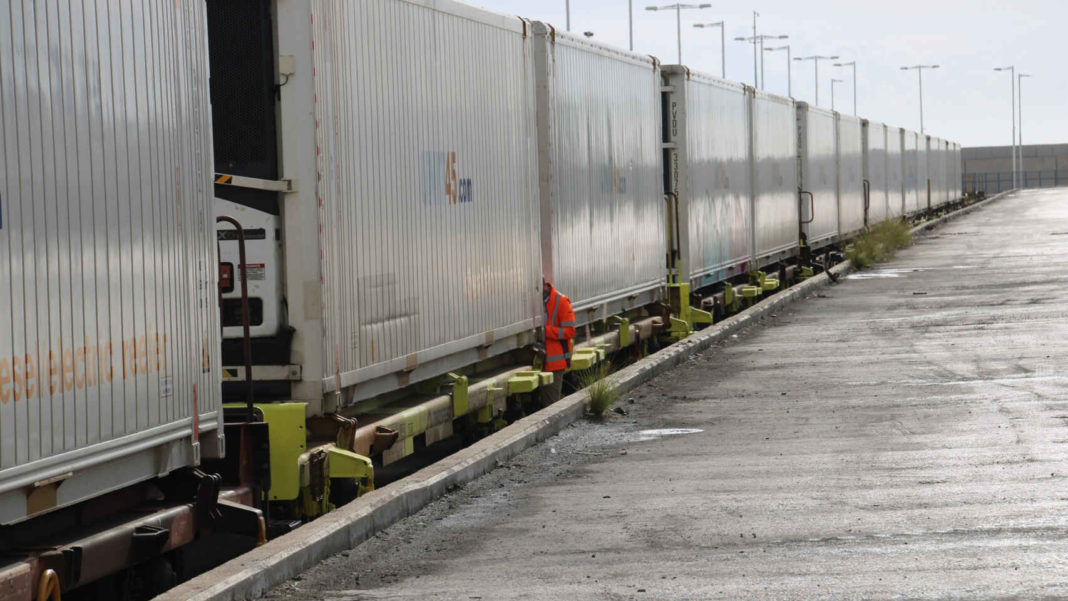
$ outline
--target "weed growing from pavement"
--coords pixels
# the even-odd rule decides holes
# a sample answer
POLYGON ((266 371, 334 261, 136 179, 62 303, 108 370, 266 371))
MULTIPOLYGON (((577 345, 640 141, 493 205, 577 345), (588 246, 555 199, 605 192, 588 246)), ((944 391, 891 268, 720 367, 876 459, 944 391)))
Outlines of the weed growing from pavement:
POLYGON ((578 377, 581 387, 586 390, 589 396, 588 408, 592 415, 600 417, 619 398, 619 391, 608 382, 607 378, 612 368, 607 361, 582 372, 578 377))
POLYGON ((856 269, 863 269, 874 263, 888 259, 894 251, 911 243, 911 237, 908 224, 901 221, 887 221, 879 224, 857 237, 846 250, 846 256, 856 269))

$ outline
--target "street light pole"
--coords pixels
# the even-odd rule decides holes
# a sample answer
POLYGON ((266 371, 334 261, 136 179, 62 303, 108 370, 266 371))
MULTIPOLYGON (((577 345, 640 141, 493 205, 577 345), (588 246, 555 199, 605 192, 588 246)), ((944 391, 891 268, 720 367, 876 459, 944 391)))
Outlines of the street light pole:
POLYGON ((820 60, 835 60, 839 58, 837 55, 831 56, 812 55, 814 56, 802 57, 797 57, 792 60, 797 61, 811 60, 814 62, 815 72, 815 105, 819 107, 819 98, 818 94, 819 88, 818 65, 820 60))
POLYGON ((852 66, 853 86, 853 112, 854 116, 857 116, 857 89, 856 68, 856 64, 855 60, 850 62, 840 63, 835 63, 836 67, 852 66))
POLYGON ((790 45, 784 45, 784 46, 768 48, 765 49, 766 52, 772 52, 782 50, 786 50, 787 56, 788 80, 788 97, 792 98, 792 64, 791 49, 790 45))
POLYGON ((915 70, 918 72, 919 90, 920 122, 921 126, 920 133, 924 134, 923 100, 922 75, 924 69, 936 69, 940 68, 940 65, 915 65, 913 66, 904 66, 899 69, 906 71, 909 70, 915 70))
POLYGON ((633 0, 628 0, 628 12, 629 34, 629 50, 633 51, 634 47, 633 40, 633 0))
POLYGON ((661 6, 647 6, 645 10, 650 11, 668 10, 672 9, 676 11, 677 21, 677 36, 678 58, 678 63, 682 64, 681 20, 681 10, 686 9, 701 9, 710 8, 711 4, 705 3, 697 5, 677 3, 676 4, 661 6))
POLYGON ((764 55, 764 40, 763 36, 759 36, 760 52, 760 89, 764 91, 765 85, 765 78, 764 55))
POLYGON ((764 88, 763 62, 764 48, 764 41, 776 39, 788 39, 788 35, 773 35, 761 34, 749 38, 741 37, 734 38, 737 41, 750 42, 754 44, 754 48, 755 52, 759 43, 760 57, 760 61, 759 82, 756 67, 756 61, 754 64, 754 88, 759 87, 762 91, 764 88))
POLYGON ((759 13, 754 10, 753 13, 753 30, 754 60, 754 89, 758 84, 758 73, 757 50, 756 42, 757 32, 757 20, 759 13))
POLYGON ((694 24, 693 27, 698 28, 708 28, 719 27, 721 34, 721 77, 725 80, 725 26, 724 21, 718 21, 720 22, 701 24, 694 24))
POLYGON ((571 30, 571 21, 570 4, 570 0, 565 0, 566 18, 566 29, 569 33, 571 30))
POLYGON ((835 84, 844 82, 844 80, 836 79, 832 78, 831 83, 831 101, 832 99, 831 106, 832 112, 836 111, 835 110, 835 84))
POLYGON ((1019 112, 1018 146, 1019 166, 1020 172, 1025 173, 1024 178, 1026 181, 1026 172, 1024 164, 1023 149, 1023 140, 1022 125, 1023 121, 1022 110, 1022 79, 1032 77, 1032 75, 1022 73, 1017 75, 1017 89, 1019 112))
POLYGON ((678 57, 678 62, 681 66, 682 62, 681 25, 681 14, 682 6, 680 2, 675 5, 676 10, 677 20, 677 35, 678 57))
POLYGON ((1010 71, 1012 88, 1012 179, 1012 183, 1014 190, 1017 186, 1017 149, 1016 144, 1017 140, 1016 131, 1016 87, 1017 81, 1014 64, 1007 67, 994 68, 995 71, 1010 71))

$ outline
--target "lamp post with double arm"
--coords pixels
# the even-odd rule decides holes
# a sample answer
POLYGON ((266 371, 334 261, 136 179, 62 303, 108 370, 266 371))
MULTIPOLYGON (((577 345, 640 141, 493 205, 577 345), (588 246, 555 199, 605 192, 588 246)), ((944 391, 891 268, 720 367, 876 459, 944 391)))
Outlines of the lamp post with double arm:
POLYGON ((835 60, 839 58, 837 55, 832 56, 812 55, 814 56, 802 57, 797 57, 792 60, 797 61, 801 61, 812 60, 814 64, 815 78, 815 105, 819 106, 819 88, 818 65, 820 60, 835 60))
POLYGON ((685 9, 701 9, 710 8, 711 4, 706 3, 698 4, 687 4, 678 3, 674 4, 661 6, 647 6, 646 11, 656 11, 675 10, 677 19, 677 36, 678 58, 678 64, 682 64, 681 19, 681 11, 685 9))

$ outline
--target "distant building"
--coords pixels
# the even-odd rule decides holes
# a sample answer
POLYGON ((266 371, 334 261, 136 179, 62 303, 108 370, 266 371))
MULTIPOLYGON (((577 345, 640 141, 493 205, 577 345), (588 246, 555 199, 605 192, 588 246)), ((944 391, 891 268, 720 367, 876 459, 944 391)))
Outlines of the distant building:
MULTIPOLYGON (((962 148, 963 174, 963 188, 964 192, 985 191, 988 195, 1010 189, 1012 185, 1012 154, 1010 146, 997 146, 993 147, 982 147, 962 148)), ((1051 145, 1026 145, 1021 147, 1022 163, 1019 169, 1019 188, 1030 188, 1062 186, 1068 185, 1068 144, 1055 144, 1051 145)))

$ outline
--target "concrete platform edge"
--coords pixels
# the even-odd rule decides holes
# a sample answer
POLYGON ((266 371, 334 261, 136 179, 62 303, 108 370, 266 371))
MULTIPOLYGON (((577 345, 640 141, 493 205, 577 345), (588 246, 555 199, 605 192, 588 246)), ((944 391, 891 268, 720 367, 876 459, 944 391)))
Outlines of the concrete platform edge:
POLYGON ((1008 191, 999 193, 986 199, 937 218, 920 224, 910 230, 913 235, 915 235, 931 229, 946 222, 969 213, 988 204, 1000 199, 1015 192, 1015 190, 1008 191))
MULTIPOLYGON (((371 492, 359 500, 188 581, 157 597, 157 601, 225 601, 254 598, 331 556, 359 544, 397 521, 415 513, 447 492, 474 480, 525 449, 555 434, 584 416, 588 395, 580 390, 548 408, 520 420, 476 443, 383 489, 371 492)), ((821 274, 779 293, 749 309, 697 333, 609 376, 610 381, 624 394, 786 305, 816 292, 830 282, 827 274, 821 274)), ((1011 193, 1006 192, 915 227, 911 233, 920 235, 947 221, 975 210, 1011 193)), ((838 277, 853 271, 845 261, 830 270, 838 277)))

